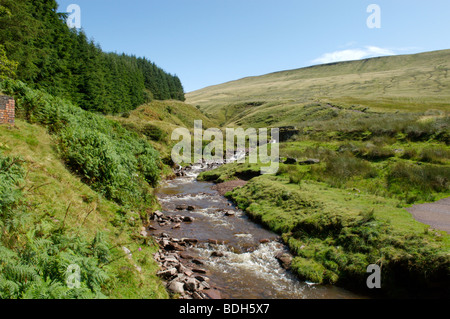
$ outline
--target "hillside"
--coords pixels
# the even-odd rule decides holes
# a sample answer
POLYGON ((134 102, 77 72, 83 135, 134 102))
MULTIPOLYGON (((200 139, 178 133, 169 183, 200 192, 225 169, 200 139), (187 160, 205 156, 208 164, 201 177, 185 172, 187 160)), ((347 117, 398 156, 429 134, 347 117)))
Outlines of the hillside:
POLYGON ((0 126, 0 188, 2 196, 0 203, 2 225, 15 224, 3 234, 2 239, 10 238, 10 242, 4 245, 4 240, 0 246, 1 254, 0 298, 37 298, 41 299, 54 298, 167 298, 167 294, 155 274, 158 269, 151 256, 155 249, 152 245, 148 246, 134 239, 140 230, 139 215, 105 198, 83 183, 80 178, 72 174, 60 159, 60 154, 56 151, 54 138, 41 126, 17 119, 15 128, 11 129, 6 126, 0 126), (67 290, 64 286, 64 274, 68 265, 75 262, 85 265, 81 268, 82 278, 82 288, 77 290, 67 290), (21 178, 16 181, 18 185, 5 191, 2 187, 7 180, 3 177, 10 165, 1 165, 5 160, 7 164, 10 158, 24 170, 21 178), (125 247, 133 252, 134 259, 128 260, 120 247, 125 247), (101 242, 109 251, 95 251, 95 244, 101 242), (12 192, 15 192, 15 202, 5 201, 12 192), (20 280, 15 273, 20 272, 29 280, 20 280), (140 266, 140 271, 134 265, 140 266), (138 254, 139 247, 143 248, 138 254))
POLYGON ((171 151, 172 146, 179 141, 171 141, 171 135, 173 130, 179 127, 184 127, 193 130, 195 120, 201 120, 204 128, 217 127, 218 123, 213 119, 208 118, 197 109, 191 105, 175 100, 168 100, 166 101, 153 101, 150 103, 142 105, 135 110, 131 112, 126 113, 121 116, 109 116, 109 118, 119 122, 124 127, 139 134, 141 137, 145 138, 151 143, 154 148, 160 152, 162 158, 165 162, 170 163, 171 151))
MULTIPOLYGON (((154 134, 142 134, 139 125, 145 123, 144 133, 155 133, 147 126, 160 127, 163 134, 171 128, 191 123, 202 115, 196 108, 177 101, 154 102, 118 119, 128 121, 121 126, 115 119, 85 111, 68 101, 53 97, 41 91, 32 89, 22 82, 5 79, 0 85, 0 92, 15 96, 17 116, 15 127, 0 125, 0 226, 2 233, 0 244, 0 298, 168 298, 167 293, 156 274, 158 267, 151 256, 158 248, 145 232, 145 228, 151 215, 159 206, 153 193, 154 188, 165 174, 172 174, 170 168, 161 162, 162 154, 154 149, 167 149, 166 138, 156 139, 154 134), (81 288, 71 290, 65 285, 67 267, 71 264, 81 265, 81 288), (126 254, 127 249, 132 253, 131 257, 126 254)), ((206 125, 212 124, 204 117, 206 125)))
POLYGON ((439 296, 448 296, 449 236, 441 226, 449 222, 448 217, 439 225, 433 227, 415 219, 404 207, 425 202, 433 202, 450 196, 450 120, 448 112, 450 108, 448 70, 450 66, 450 50, 412 55, 387 57, 323 65, 247 78, 203 89, 187 94, 187 102, 200 108, 204 114, 217 119, 222 126, 264 127, 295 126, 281 131, 280 156, 280 168, 276 174, 259 176, 261 164, 228 164, 200 175, 199 179, 219 183, 244 178, 247 184, 226 194, 229 198, 251 218, 281 235, 293 255, 292 270, 303 280, 362 289, 366 286, 366 268, 368 264, 381 264, 383 268, 382 289, 383 296, 431 296, 432 291, 439 296))
POLYGON ((373 111, 425 111, 432 109, 444 111, 450 109, 450 80, 448 76, 450 65, 450 50, 443 50, 412 55, 394 56, 320 65, 294 70, 278 72, 256 77, 249 77, 187 93, 187 102, 200 107, 209 116, 219 119, 223 125, 253 125, 258 126, 271 125, 275 126, 294 125, 305 118, 303 106, 335 104, 340 107, 353 109, 357 112, 369 108, 373 111))

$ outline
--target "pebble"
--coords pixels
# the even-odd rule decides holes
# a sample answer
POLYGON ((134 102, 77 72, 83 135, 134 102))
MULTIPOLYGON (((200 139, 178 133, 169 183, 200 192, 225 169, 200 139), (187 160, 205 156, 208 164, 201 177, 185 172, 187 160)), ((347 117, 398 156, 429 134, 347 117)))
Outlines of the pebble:
POLYGON ((154 259, 159 265, 161 270, 157 274, 161 279, 165 280, 166 287, 170 293, 179 294, 181 299, 219 299, 221 293, 216 290, 210 294, 202 293, 210 290, 209 278, 204 275, 208 272, 204 269, 198 268, 191 268, 186 264, 182 264, 181 260, 185 260, 188 264, 204 265, 204 262, 199 259, 194 257, 183 251, 185 249, 180 245, 195 244, 199 240, 186 238, 180 239, 173 238, 162 232, 156 239, 161 248, 159 251, 154 254, 154 259), (187 261, 193 262, 191 264, 187 261))

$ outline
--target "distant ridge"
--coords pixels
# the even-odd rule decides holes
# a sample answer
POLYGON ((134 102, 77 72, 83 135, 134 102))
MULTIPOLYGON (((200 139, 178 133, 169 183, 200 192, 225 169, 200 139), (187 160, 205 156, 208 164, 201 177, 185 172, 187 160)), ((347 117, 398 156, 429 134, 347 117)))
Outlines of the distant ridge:
POLYGON ((351 61, 338 62, 311 66, 304 68, 275 72, 259 76, 248 77, 204 88, 187 94, 187 103, 197 105, 206 113, 225 122, 229 121, 230 110, 235 115, 239 114, 239 104, 245 104, 249 102, 260 102, 261 106, 255 107, 253 113, 268 107, 291 105, 290 107, 307 103, 324 101, 346 105, 360 105, 380 110, 420 111, 427 109, 449 110, 450 106, 450 80, 448 76, 450 65, 450 50, 442 50, 416 54, 380 57, 351 61))

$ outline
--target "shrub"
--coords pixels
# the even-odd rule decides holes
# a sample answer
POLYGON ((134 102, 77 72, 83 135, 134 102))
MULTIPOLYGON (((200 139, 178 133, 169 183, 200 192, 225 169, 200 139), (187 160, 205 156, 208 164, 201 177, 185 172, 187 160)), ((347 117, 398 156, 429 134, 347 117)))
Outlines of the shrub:
POLYGON ((149 204, 152 196, 149 191, 149 187, 157 184, 159 177, 161 164, 159 159, 159 155, 148 142, 140 138, 137 133, 128 131, 116 122, 109 120, 102 116, 85 111, 67 101, 53 97, 40 91, 31 89, 20 81, 5 80, 0 85, 0 89, 16 97, 18 110, 28 121, 39 123, 47 127, 49 131, 57 137, 59 153, 69 169, 80 176, 83 181, 108 199, 114 200, 121 205, 127 205, 133 207, 143 207, 149 204))
POLYGON ((17 190, 16 186, 20 183, 23 178, 24 174, 24 170, 20 164, 20 159, 17 158, 5 157, 0 153, 0 216, 3 216, 7 210, 11 209, 18 201, 20 199, 21 193, 17 190))
POLYGON ((370 146, 372 147, 368 147, 361 149, 357 156, 372 161, 376 161, 385 160, 391 157, 394 157, 395 155, 394 151, 390 149, 374 146, 370 146))
POLYGON ((91 242, 79 236, 66 234, 63 229, 54 228, 44 234, 39 231, 45 221, 39 220, 32 221, 33 216, 28 213, 19 184, 24 177, 24 170, 21 166, 20 160, 16 158, 5 157, 0 154, 0 299, 23 298, 52 299, 87 298, 101 298, 106 297, 100 292, 109 279, 107 272, 99 266, 110 262, 109 244, 105 241, 104 236, 99 232, 91 242), (66 283, 68 266, 77 264, 80 271, 80 287, 71 289, 66 283))
POLYGON ((149 124, 146 124, 142 130, 142 133, 154 141, 161 141, 165 139, 167 135, 163 130, 156 126, 149 124))
POLYGON ((417 155, 417 151, 414 149, 408 149, 404 150, 404 151, 401 156, 402 159, 412 159, 416 157, 417 155))
POLYGON ((445 192, 449 190, 450 186, 450 167, 446 166, 424 165, 418 165, 402 163, 398 163, 391 168, 387 178, 388 185, 391 190, 396 193, 405 193, 407 194, 413 191, 417 191, 420 198, 434 192, 445 192))
POLYGON ((321 179, 329 183, 333 186, 340 187, 349 179, 359 176, 366 178, 371 178, 377 176, 377 172, 368 161, 357 158, 348 152, 328 157, 325 163, 325 168, 315 167, 312 168, 312 173, 316 175, 321 179))
POLYGON ((450 150, 448 150, 442 147, 430 147, 428 148, 424 148, 421 152, 419 158, 420 161, 430 163, 440 164, 444 164, 445 162, 450 160, 450 150))

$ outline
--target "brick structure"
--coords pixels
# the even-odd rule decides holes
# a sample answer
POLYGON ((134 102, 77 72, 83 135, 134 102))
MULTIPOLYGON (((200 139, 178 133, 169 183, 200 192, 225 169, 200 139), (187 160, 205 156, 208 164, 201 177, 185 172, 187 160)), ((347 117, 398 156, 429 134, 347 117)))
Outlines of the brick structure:
POLYGON ((15 101, 12 97, 6 96, 0 96, 0 125, 3 124, 9 124, 13 126, 15 121, 15 101))

